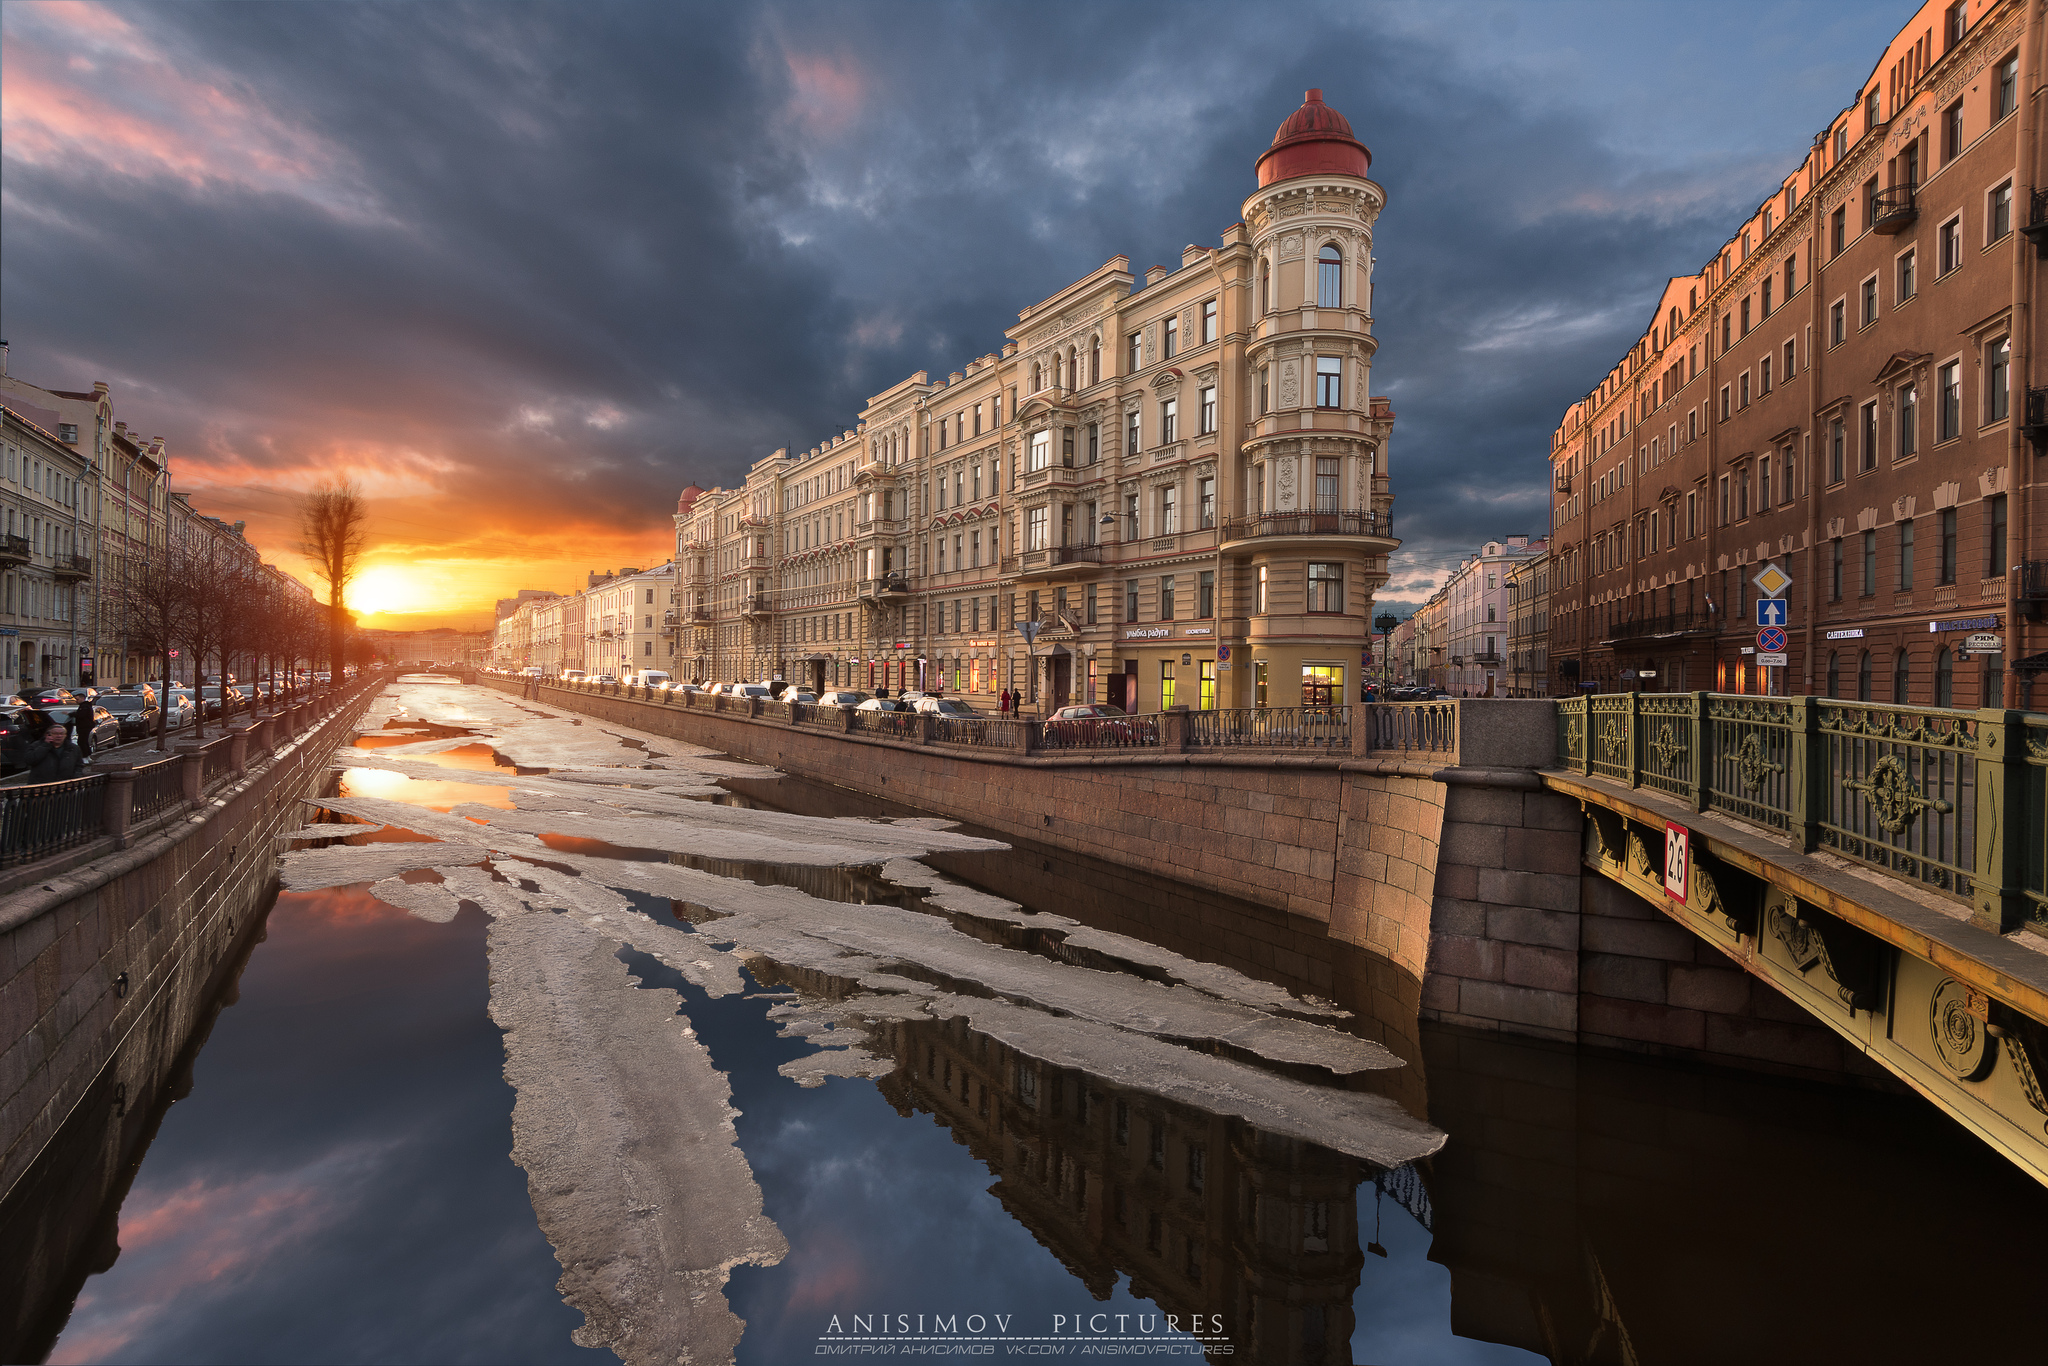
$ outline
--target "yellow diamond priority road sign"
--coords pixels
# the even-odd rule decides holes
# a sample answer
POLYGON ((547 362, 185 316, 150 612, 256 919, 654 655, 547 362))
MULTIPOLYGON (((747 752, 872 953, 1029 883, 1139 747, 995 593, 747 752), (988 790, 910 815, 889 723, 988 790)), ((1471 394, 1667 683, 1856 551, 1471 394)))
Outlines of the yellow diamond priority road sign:
POLYGON ((1780 598, 1786 589, 1790 587, 1794 580, 1774 563, 1768 563, 1751 581, 1756 584, 1766 598, 1780 598))

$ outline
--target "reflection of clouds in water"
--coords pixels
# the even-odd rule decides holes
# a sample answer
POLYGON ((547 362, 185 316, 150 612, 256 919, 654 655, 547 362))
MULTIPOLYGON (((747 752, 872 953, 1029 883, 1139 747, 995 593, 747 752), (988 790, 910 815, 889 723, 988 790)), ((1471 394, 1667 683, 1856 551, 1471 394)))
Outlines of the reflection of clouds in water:
POLYGON ((372 797, 398 801, 443 813, 462 803, 474 803, 503 810, 514 809, 509 787, 413 778, 380 769, 348 768, 342 776, 339 795, 372 797))
POLYGON ((281 894, 260 947, 195 1064, 193 1094, 169 1109, 123 1210, 121 1256, 87 1284, 52 1361, 614 1361, 568 1340, 581 1318, 553 1290, 560 1270, 535 1224, 522 1173, 509 1159, 511 1091, 504 1081, 502 1036, 486 1017, 481 915, 433 926, 374 900, 361 886, 281 894))
POLYGON ((737 1269, 727 1289, 735 1309, 750 1325, 737 1359, 745 1366, 766 1366, 810 1357, 832 1313, 945 1313, 1016 1314, 1020 1323, 1045 1323, 1053 1312, 1159 1313, 1157 1305, 1134 1298, 1122 1278, 1108 1302, 1099 1302, 988 1190, 997 1180, 946 1128, 923 1115, 900 1117, 869 1082, 836 1080, 811 1090, 788 1084, 743 1088, 734 1076, 742 1143, 765 1194, 766 1210, 790 1240, 791 1252, 779 1267, 737 1269))

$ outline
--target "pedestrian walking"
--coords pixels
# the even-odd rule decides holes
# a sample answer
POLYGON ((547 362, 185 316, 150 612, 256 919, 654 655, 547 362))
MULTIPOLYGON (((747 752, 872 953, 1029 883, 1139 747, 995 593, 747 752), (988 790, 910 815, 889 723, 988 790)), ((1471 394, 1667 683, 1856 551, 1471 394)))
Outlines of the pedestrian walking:
POLYGON ((1004 688, 1000 693, 999 708, 1000 714, 1006 717, 1009 713, 1011 705, 1011 695, 1008 689, 1004 688))

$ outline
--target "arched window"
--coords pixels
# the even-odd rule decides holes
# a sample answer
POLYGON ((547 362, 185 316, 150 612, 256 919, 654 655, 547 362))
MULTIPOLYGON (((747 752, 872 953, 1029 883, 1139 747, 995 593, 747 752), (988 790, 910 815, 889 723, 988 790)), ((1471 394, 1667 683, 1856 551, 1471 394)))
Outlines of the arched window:
POLYGON ((1101 341, 1099 336, 1092 339, 1091 350, 1090 384, 1099 383, 1102 377, 1101 354, 1101 341))
POLYGON ((1872 658, 1869 650, 1860 651, 1858 666, 1858 686, 1857 697, 1859 701, 1868 702, 1873 700, 1873 681, 1872 658))
POLYGON ((1827 681, 1827 696, 1834 698, 1840 698, 1840 666, 1839 653, 1831 651, 1828 658, 1827 681))
POLYGON ((1935 663, 1935 688, 1934 705, 1941 707, 1953 707, 1953 679, 1954 673, 1952 652, 1944 645, 1937 652, 1935 663))
POLYGON ((1041 366, 1034 362, 1031 374, 1031 389, 1035 394, 1042 388, 1042 377, 1041 366))
POLYGON ((1317 298, 1318 307, 1342 307, 1342 273, 1343 259, 1340 251, 1334 244, 1324 245, 1319 254, 1317 298))
POLYGON ((1896 704, 1907 704, 1910 699, 1910 653, 1902 647, 1895 656, 1892 701, 1896 704))
POLYGON ((1081 388, 1081 374, 1076 350, 1070 347, 1068 354, 1066 370, 1067 376, 1067 387, 1073 389, 1081 388))

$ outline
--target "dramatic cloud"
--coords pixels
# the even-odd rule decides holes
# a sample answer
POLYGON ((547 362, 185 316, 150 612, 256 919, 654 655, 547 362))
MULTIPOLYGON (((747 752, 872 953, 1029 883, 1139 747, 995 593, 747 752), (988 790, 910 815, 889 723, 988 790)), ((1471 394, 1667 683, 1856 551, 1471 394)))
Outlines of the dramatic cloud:
POLYGON ((1397 599, 1424 594, 1459 552, 1494 534, 1544 531, 1544 453, 1554 420, 1632 341, 1664 277, 1697 267, 1849 97, 1908 6, 1731 5, 1717 11, 1712 54, 1653 5, 1312 5, 1287 14, 1227 5, 117 5, 10 3, 0 19, 5 322, 15 374, 58 388, 111 382, 121 418, 171 440, 176 481, 287 563, 296 494, 338 470, 355 474, 374 498, 385 564, 410 568, 423 610, 445 614, 519 586, 568 587, 586 569, 658 561, 679 487, 733 481, 775 445, 807 446, 852 424, 864 398, 920 368, 941 374, 996 348, 1017 311, 1120 253, 1168 264, 1236 219, 1258 153, 1308 85, 1322 86, 1371 148, 1390 203, 1379 230, 1377 388, 1396 406, 1397 599))

